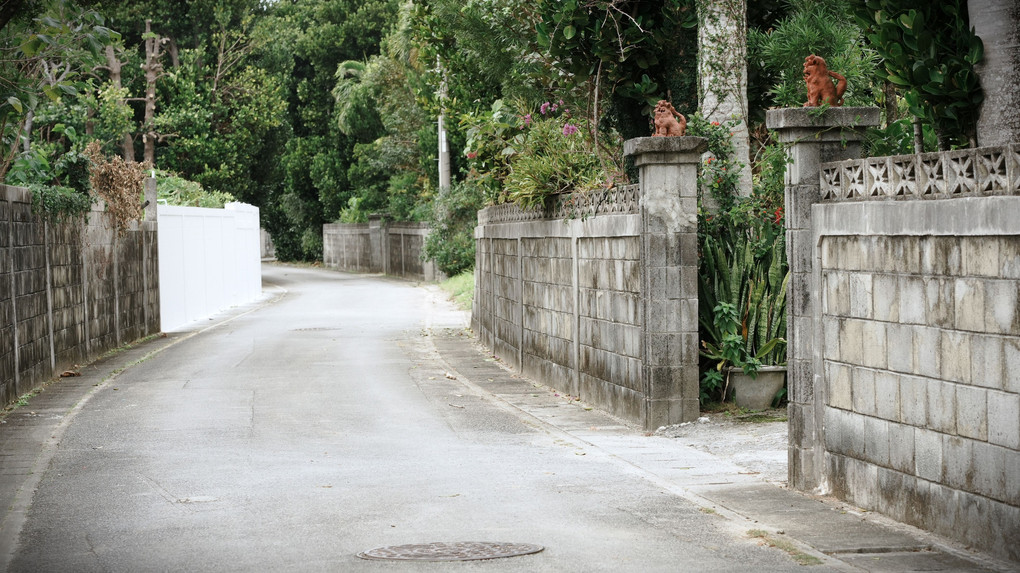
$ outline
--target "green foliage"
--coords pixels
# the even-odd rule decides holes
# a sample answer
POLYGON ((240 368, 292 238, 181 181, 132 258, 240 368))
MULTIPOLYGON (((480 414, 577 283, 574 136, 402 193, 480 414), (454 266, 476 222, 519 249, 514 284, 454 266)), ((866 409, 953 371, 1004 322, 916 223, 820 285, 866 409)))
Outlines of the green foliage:
POLYGON ((278 151, 267 147, 270 133, 283 127, 287 107, 280 79, 252 65, 240 67, 220 78, 215 91, 209 77, 208 56, 203 49, 180 51, 181 66, 168 71, 160 83, 160 93, 163 103, 154 125, 159 133, 172 135, 158 153, 158 166, 201 184, 208 189, 258 203, 252 192, 260 183, 255 176, 259 164, 278 151))
POLYGON ((667 55, 680 51, 678 42, 684 37, 683 31, 696 26, 696 16, 693 3, 679 0, 660 0, 651 2, 598 0, 589 2, 544 0, 537 4, 542 18, 535 28, 539 45, 547 50, 555 66, 570 74, 575 82, 597 82, 605 95, 613 94, 640 113, 647 114, 668 88, 668 78, 675 69, 668 66, 667 55))
POLYGON ((517 152, 517 148, 523 141, 524 118, 513 108, 518 105, 523 107, 527 104, 518 101, 513 105, 506 105, 502 99, 496 99, 487 111, 478 110, 463 114, 460 119, 460 127, 466 134, 465 154, 469 165, 469 179, 475 184, 483 188, 487 202, 495 203, 500 201, 503 190, 503 182, 510 173, 510 160, 517 152))
POLYGON ((237 199, 228 193, 205 190, 201 184, 162 170, 158 170, 156 175, 158 199, 169 205, 201 207, 206 208, 223 208, 226 203, 233 202, 237 199))
POLYGON ((311 0, 307 2, 274 4, 270 15, 259 24, 259 33, 272 40, 257 50, 257 57, 273 70, 281 82, 282 97, 287 103, 285 120, 289 130, 284 141, 276 142, 277 183, 264 191, 260 206, 272 203, 277 211, 273 217, 267 219, 268 229, 276 241, 278 257, 284 260, 313 260, 321 257, 321 225, 339 216, 351 197, 361 195, 350 179, 352 175, 363 176, 375 184, 375 173, 363 166, 351 173, 350 168, 357 163, 356 144, 370 142, 383 134, 364 131, 345 133, 339 125, 333 93, 337 85, 337 70, 342 62, 363 60, 379 53, 382 37, 395 21, 397 14, 397 0, 311 0))
POLYGON ((85 217, 89 212, 93 203, 92 197, 88 194, 69 187, 43 185, 39 184, 29 184, 28 187, 32 193, 32 206, 34 212, 45 217, 54 222, 61 222, 85 217))
POLYGON ((596 147, 594 129, 582 119, 575 118, 563 101, 546 102, 530 113, 513 110, 501 100, 497 100, 488 113, 466 115, 461 124, 467 126, 468 139, 466 155, 472 170, 468 178, 483 187, 490 202, 513 202, 525 209, 542 208, 552 195, 573 191, 584 191, 601 187, 623 178, 616 164, 608 164, 608 158, 622 158, 622 140, 614 134, 602 134, 602 139, 596 147))
POLYGON ((728 211, 734 207, 738 193, 741 164, 732 160, 733 148, 732 140, 733 128, 740 122, 733 120, 722 123, 715 121, 710 122, 703 117, 698 112, 688 119, 687 135, 707 138, 709 157, 703 161, 699 175, 699 188, 709 192, 721 210, 728 211))
POLYGON ((347 207, 341 210, 338 221, 341 223, 363 223, 367 222, 369 213, 361 208, 361 198, 357 197, 350 197, 347 207))
MULTIPOLYGON (((21 149, 26 138, 31 143, 31 133, 24 134, 26 124, 31 122, 37 108, 43 101, 58 102, 64 97, 76 95, 82 83, 82 74, 101 61, 103 46, 117 39, 117 34, 104 26, 104 18, 95 11, 81 9, 68 0, 53 0, 44 4, 44 8, 30 18, 28 14, 22 14, 8 23, 0 37, 0 113, 0 180, 4 179, 9 167, 21 149)), ((38 8, 34 4, 27 8, 38 8)))
POLYGON ((769 30, 750 29, 748 33, 749 68, 756 70, 755 74, 771 78, 773 82, 768 92, 772 105, 780 107, 801 107, 807 100, 806 85, 803 79, 803 65, 806 55, 815 54, 825 59, 828 69, 846 76, 848 86, 844 99, 847 106, 874 105, 873 89, 877 60, 875 52, 865 43, 862 31, 856 24, 847 2, 840 0, 791 0, 791 14, 769 30))
MULTIPOLYGON (((914 136, 913 115, 889 122, 884 128, 872 128, 868 130, 864 143, 863 157, 875 157, 910 154, 914 154, 914 136)), ((922 124, 923 135, 925 143, 923 149, 932 150, 937 148, 938 142, 933 127, 929 124, 922 124)))
POLYGON ((480 186, 469 183, 455 183, 448 188, 440 189, 432 204, 432 210, 427 219, 432 230, 426 239, 423 251, 426 257, 435 262, 440 271, 451 277, 473 268, 475 260, 475 245, 473 231, 477 223, 477 211, 484 206, 484 191, 480 186))
POLYGON ((542 208, 550 198, 556 194, 574 191, 587 191, 604 185, 607 179, 596 154, 592 153, 593 145, 589 128, 575 123, 568 115, 551 116, 551 110, 547 116, 534 116, 529 125, 525 125, 519 140, 515 138, 516 148, 510 159, 510 171, 505 181, 504 191, 506 200, 526 209, 542 208))
POLYGON ((911 113, 933 125, 940 148, 944 150, 956 145, 964 145, 975 140, 975 129, 978 110, 984 96, 974 66, 983 59, 983 44, 970 28, 967 16, 967 3, 962 0, 932 3, 915 0, 864 0, 858 3, 857 15, 862 26, 866 27, 869 40, 883 59, 884 75, 892 83, 906 90, 904 95, 911 113))
POLYGON ((89 181, 91 161, 82 151, 82 144, 74 127, 57 124, 48 130, 51 135, 59 137, 54 140, 37 142, 30 150, 19 155, 8 172, 6 179, 9 184, 31 187, 35 185, 63 187, 68 187, 83 195, 88 195, 92 186, 89 181))

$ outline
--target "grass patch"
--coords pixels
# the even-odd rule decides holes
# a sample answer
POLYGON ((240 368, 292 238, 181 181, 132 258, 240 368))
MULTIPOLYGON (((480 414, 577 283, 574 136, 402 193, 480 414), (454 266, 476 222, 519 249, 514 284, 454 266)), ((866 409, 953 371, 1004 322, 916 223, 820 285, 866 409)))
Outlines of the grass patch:
POLYGON ((752 529, 747 532, 749 537, 754 538, 761 539, 764 544, 784 551, 799 564, 806 566, 822 564, 822 561, 816 557, 803 552, 792 543, 783 539, 778 539, 769 535, 766 531, 758 529, 752 529))
POLYGON ((472 305, 475 282, 474 274, 473 270, 469 270, 443 281, 439 286, 450 295, 450 297, 461 310, 470 310, 472 305))

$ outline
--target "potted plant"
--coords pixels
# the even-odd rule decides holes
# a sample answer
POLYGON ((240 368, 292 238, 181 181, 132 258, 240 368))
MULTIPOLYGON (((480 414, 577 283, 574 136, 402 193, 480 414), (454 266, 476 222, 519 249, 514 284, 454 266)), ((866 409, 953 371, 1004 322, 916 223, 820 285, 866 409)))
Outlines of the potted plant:
POLYGON ((702 342, 704 349, 701 355, 716 361, 716 368, 705 373, 705 377, 713 379, 716 385, 721 385, 723 389, 722 396, 727 396, 731 387, 734 400, 737 406, 754 410, 761 410, 769 407, 785 383, 785 358, 782 364, 764 364, 777 354, 775 349, 782 348, 785 357, 785 339, 778 337, 771 338, 754 351, 748 349, 747 332, 738 321, 737 307, 731 303, 721 302, 716 305, 713 320, 722 337, 718 345, 706 341, 702 342))
POLYGON ((786 347, 786 290, 789 274, 785 259, 785 239, 777 217, 773 220, 756 222, 753 218, 751 224, 719 226, 702 236, 699 308, 702 336, 702 355, 710 362, 702 378, 702 398, 718 394, 724 399, 732 395, 738 406, 751 409, 764 409, 770 405, 785 383, 786 347))

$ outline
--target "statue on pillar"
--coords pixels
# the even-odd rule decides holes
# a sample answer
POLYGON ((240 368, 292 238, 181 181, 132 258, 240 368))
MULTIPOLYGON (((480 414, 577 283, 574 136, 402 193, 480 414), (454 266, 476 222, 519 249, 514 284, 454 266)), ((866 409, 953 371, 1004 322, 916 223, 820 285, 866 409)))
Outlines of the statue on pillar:
POLYGON ((803 69, 804 80, 807 86, 808 100, 803 107, 817 107, 824 103, 834 107, 843 106, 843 96, 846 90, 847 84, 846 78, 841 74, 828 70, 825 60, 819 56, 812 54, 805 58, 803 69), (831 78, 835 78, 838 82, 834 84, 831 78))
POLYGON ((666 100, 659 100, 654 110, 654 130, 653 137, 668 136, 683 136, 685 132, 687 122, 685 116, 676 111, 672 104, 666 100))

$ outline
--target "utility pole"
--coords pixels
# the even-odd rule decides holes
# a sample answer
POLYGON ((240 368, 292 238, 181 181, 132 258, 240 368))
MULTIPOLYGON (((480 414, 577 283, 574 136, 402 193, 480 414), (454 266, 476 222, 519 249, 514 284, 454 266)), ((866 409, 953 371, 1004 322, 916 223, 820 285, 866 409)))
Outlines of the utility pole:
POLYGON ((445 72, 437 57, 437 65, 442 78, 439 92, 440 102, 440 112, 438 120, 438 143, 439 147, 438 151, 439 173, 439 188, 444 189, 449 187, 451 182, 449 148, 446 135, 445 124, 445 103, 447 96, 447 86, 445 72))

